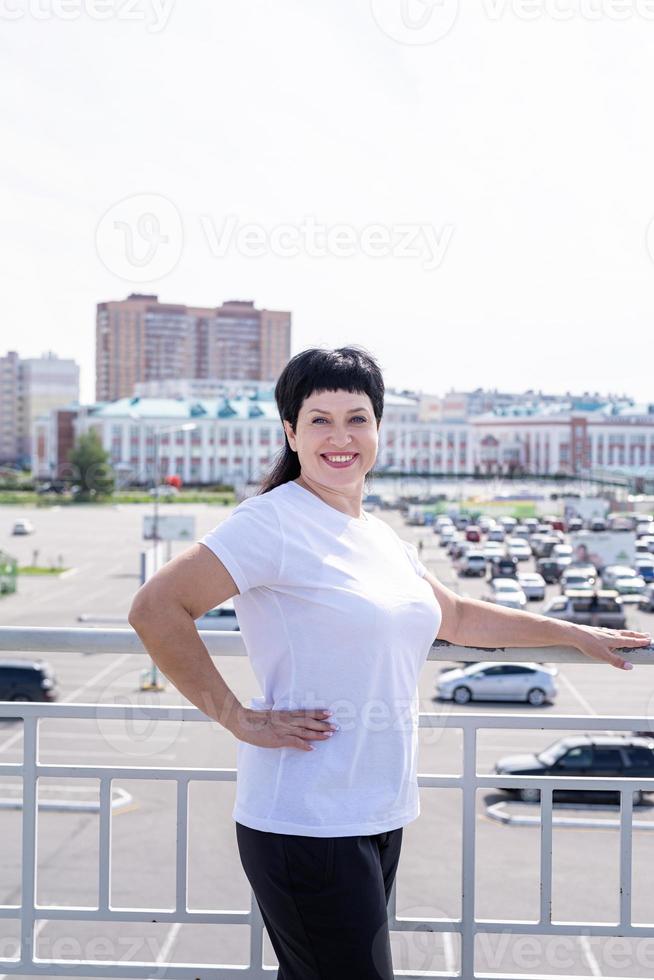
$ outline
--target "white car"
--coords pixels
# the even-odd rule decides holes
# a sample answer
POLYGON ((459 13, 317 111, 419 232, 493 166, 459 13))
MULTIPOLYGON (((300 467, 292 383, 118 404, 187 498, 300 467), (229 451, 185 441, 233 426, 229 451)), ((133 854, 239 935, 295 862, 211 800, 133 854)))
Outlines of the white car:
POLYGON ((521 538, 509 537, 506 542, 506 549, 508 554, 518 559, 518 561, 524 561, 529 560, 532 556, 532 551, 528 542, 521 538))
POLYGON ((558 672, 557 668, 540 664, 524 663, 512 663, 480 662, 467 667, 445 671, 438 678, 436 685, 437 696, 444 700, 451 700, 458 704, 465 704, 472 700, 525 701, 534 706, 540 706, 548 700, 553 700, 557 693, 555 678, 558 672))
POLYGON ((563 569, 570 565, 572 561, 573 550, 571 545, 561 543, 554 546, 551 554, 551 558, 556 561, 559 567, 563 569))
POLYGON ((483 545, 481 550, 487 560, 496 555, 503 556, 505 553, 505 548, 500 542, 486 541, 483 545))
POLYGON ((517 582, 522 589, 528 600, 544 600, 546 584, 543 576, 538 573, 526 572, 519 572, 517 576, 517 582))
POLYGON ((198 630, 213 630, 236 631, 240 629, 232 599, 229 599, 209 610, 195 621, 196 626, 198 630))
POLYGON ((12 535, 28 535, 34 533, 35 528, 31 521, 27 519, 17 519, 14 523, 12 530, 12 535))
POLYGON ((489 584, 491 592, 488 600, 496 604, 515 609, 524 609, 527 604, 527 598, 519 583, 515 579, 501 578, 494 578, 489 584))

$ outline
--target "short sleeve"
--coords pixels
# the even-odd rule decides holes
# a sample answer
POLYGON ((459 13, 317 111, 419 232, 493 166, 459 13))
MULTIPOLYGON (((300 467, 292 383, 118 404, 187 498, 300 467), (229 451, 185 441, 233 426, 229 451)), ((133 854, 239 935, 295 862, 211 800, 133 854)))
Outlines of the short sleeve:
POLYGON ((241 594, 250 589, 262 586, 271 586, 279 581, 283 556, 283 542, 279 520, 275 506, 266 500, 264 495, 256 495, 242 501, 227 518, 202 537, 198 542, 209 548, 224 565, 236 584, 241 594))
POLYGON ((420 560, 418 555, 417 548, 413 544, 406 541, 402 541, 403 546, 412 565, 417 574, 423 577, 427 574, 428 570, 424 564, 420 560))

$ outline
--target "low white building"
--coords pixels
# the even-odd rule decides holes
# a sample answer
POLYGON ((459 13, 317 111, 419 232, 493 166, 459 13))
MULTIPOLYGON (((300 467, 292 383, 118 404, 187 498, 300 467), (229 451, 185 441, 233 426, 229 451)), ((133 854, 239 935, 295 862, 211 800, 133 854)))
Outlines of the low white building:
MULTIPOLYGON (((540 410, 518 408, 456 420, 423 420, 420 397, 386 393, 376 471, 380 473, 496 474, 575 475, 654 466, 654 406, 612 405, 590 411, 564 410, 561 405, 543 405, 540 410)), ((154 481, 157 455, 159 479, 175 473, 190 484, 238 483, 262 480, 285 441, 274 398, 262 392, 258 397, 182 398, 137 397, 87 406, 71 405, 37 421, 34 431, 33 474, 41 478, 68 475, 66 465, 70 449, 79 434, 95 428, 122 482, 148 483, 154 481)))

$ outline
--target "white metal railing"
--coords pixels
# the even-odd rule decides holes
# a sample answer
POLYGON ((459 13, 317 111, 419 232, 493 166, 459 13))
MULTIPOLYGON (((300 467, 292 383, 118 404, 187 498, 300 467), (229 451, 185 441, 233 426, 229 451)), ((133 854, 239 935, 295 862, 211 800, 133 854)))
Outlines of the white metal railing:
MULTIPOLYGON (((196 781, 235 781, 236 769, 138 766, 89 766, 72 763, 65 765, 39 763, 39 720, 44 719, 114 719, 214 723, 195 707, 173 706, 0 702, 0 718, 23 718, 23 763, 0 763, 0 775, 23 777, 21 905, 0 905, 0 918, 20 920, 20 959, 0 959, 0 969, 7 975, 66 976, 143 978, 163 975, 169 980, 233 980, 244 977, 261 980, 275 972, 263 966, 263 923, 252 893, 249 911, 194 910, 188 907, 187 883, 188 857, 189 783, 196 781), (249 966, 175 964, 166 962, 74 960, 36 957, 35 922, 45 920, 74 921, 242 924, 251 925, 249 966), (111 906, 111 807, 113 779, 175 780, 177 793, 176 814, 176 907, 168 909, 123 908, 111 906), (37 781, 42 777, 64 777, 71 780, 93 778, 99 780, 99 878, 96 908, 36 904, 37 781)), ((528 714, 447 714, 426 712, 419 715, 420 726, 463 731, 463 763, 460 775, 423 774, 418 777, 419 787, 457 789, 462 794, 461 913, 459 918, 397 918, 395 886, 389 901, 389 925, 392 931, 453 933, 460 937, 460 972, 437 973, 439 977, 481 980, 492 977, 513 980, 522 974, 475 973, 475 937, 484 934, 563 936, 652 937, 654 924, 633 924, 631 910, 631 869, 633 794, 635 788, 654 792, 654 779, 635 779, 480 775, 477 771, 477 732, 482 729, 589 730, 629 731, 650 729, 652 719, 640 717, 576 716, 535 716, 528 714), (613 923, 552 921, 552 793, 556 788, 620 791, 619 922, 613 923), (540 848, 540 913, 537 921, 480 919, 475 914, 476 796, 478 789, 536 787, 541 791, 540 848)), ((0 650, 39 652, 76 651, 111 653, 144 652, 132 630, 49 629, 0 627, 0 650)), ((476 650, 437 643, 430 652, 429 660, 575 661, 591 663, 575 651, 560 648, 476 650)), ((211 653, 225 655, 245 655, 240 633, 201 633, 211 653)), ((637 663, 654 662, 651 650, 630 651, 630 659, 637 663)), ((402 972, 404 980, 416 980, 429 974, 402 972)))

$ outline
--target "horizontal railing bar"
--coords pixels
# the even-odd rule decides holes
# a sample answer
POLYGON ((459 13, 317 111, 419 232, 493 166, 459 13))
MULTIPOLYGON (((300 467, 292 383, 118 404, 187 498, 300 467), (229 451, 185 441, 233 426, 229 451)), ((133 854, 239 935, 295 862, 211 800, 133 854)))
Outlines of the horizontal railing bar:
MULTIPOLYGON (((471 781, 481 788, 487 787, 494 788, 551 787, 555 789, 577 790, 582 789, 592 791, 598 790, 641 789, 647 792, 654 791, 654 778, 626 777, 586 777, 483 775, 442 775, 418 774, 418 784, 425 787, 462 788, 464 781, 471 781)), ((201 780, 232 781, 236 779, 237 769, 189 769, 158 767, 130 767, 54 765, 41 764, 36 766, 36 776, 42 777, 100 778, 110 774, 112 779, 124 779, 186 781, 201 780)), ((22 766, 18 766, 17 772, 22 773, 22 766)))
MULTIPOLYGON (((654 723, 651 716, 637 715, 548 715, 536 717, 529 713, 488 713, 470 712, 444 713, 452 710, 443 704, 443 711, 419 712, 420 727, 452 729, 480 729, 575 730, 652 730, 654 738, 654 723)), ((222 728, 220 724, 192 705, 131 705, 102 704, 90 702, 71 703, 63 702, 14 702, 0 701, 0 717, 17 719, 37 716, 42 719, 78 718, 112 720, 158 720, 180 722, 206 722, 222 728)), ((55 730, 45 733, 40 736, 57 735, 55 730)))
MULTIPOLYGON (((229 964, 224 966, 183 963, 163 966, 155 962, 139 961, 123 961, 119 963, 104 963, 92 960, 37 960, 26 963, 8 960, 0 960, 0 967, 9 975, 15 974, 26 975, 24 967, 29 967, 29 976, 43 976, 49 978, 60 976, 66 977, 71 976, 107 978, 114 980, 121 978, 128 980, 150 980, 154 976, 164 976, 178 980, 226 980, 241 980, 245 977, 258 977, 268 975, 274 980, 277 975, 277 967, 260 968, 255 972, 251 966, 233 965, 229 964)), ((405 980, 412 980, 409 975, 405 980)))
MULTIPOLYGON (((250 924, 251 911, 185 910, 160 910, 109 908, 110 909, 67 906, 36 906, 34 913, 34 922, 40 919, 74 921, 126 921, 156 923, 174 922, 197 923, 250 924)), ((16 918, 19 907, 0 907, 0 918, 16 918)))
MULTIPOLYGON (((0 626, 0 651, 21 651, 33 653, 69 652, 102 654, 147 653, 138 636, 132 628, 30 627, 0 626)), ((583 663, 589 665, 601 662, 591 660, 572 647, 467 647, 436 638, 427 658, 433 661, 469 660, 473 661, 502 659, 507 662, 583 663)), ((223 656, 246 656, 247 652, 240 631, 200 630, 199 634, 211 654, 223 656)), ((654 646, 629 650, 629 659, 636 664, 654 664, 654 646)))

